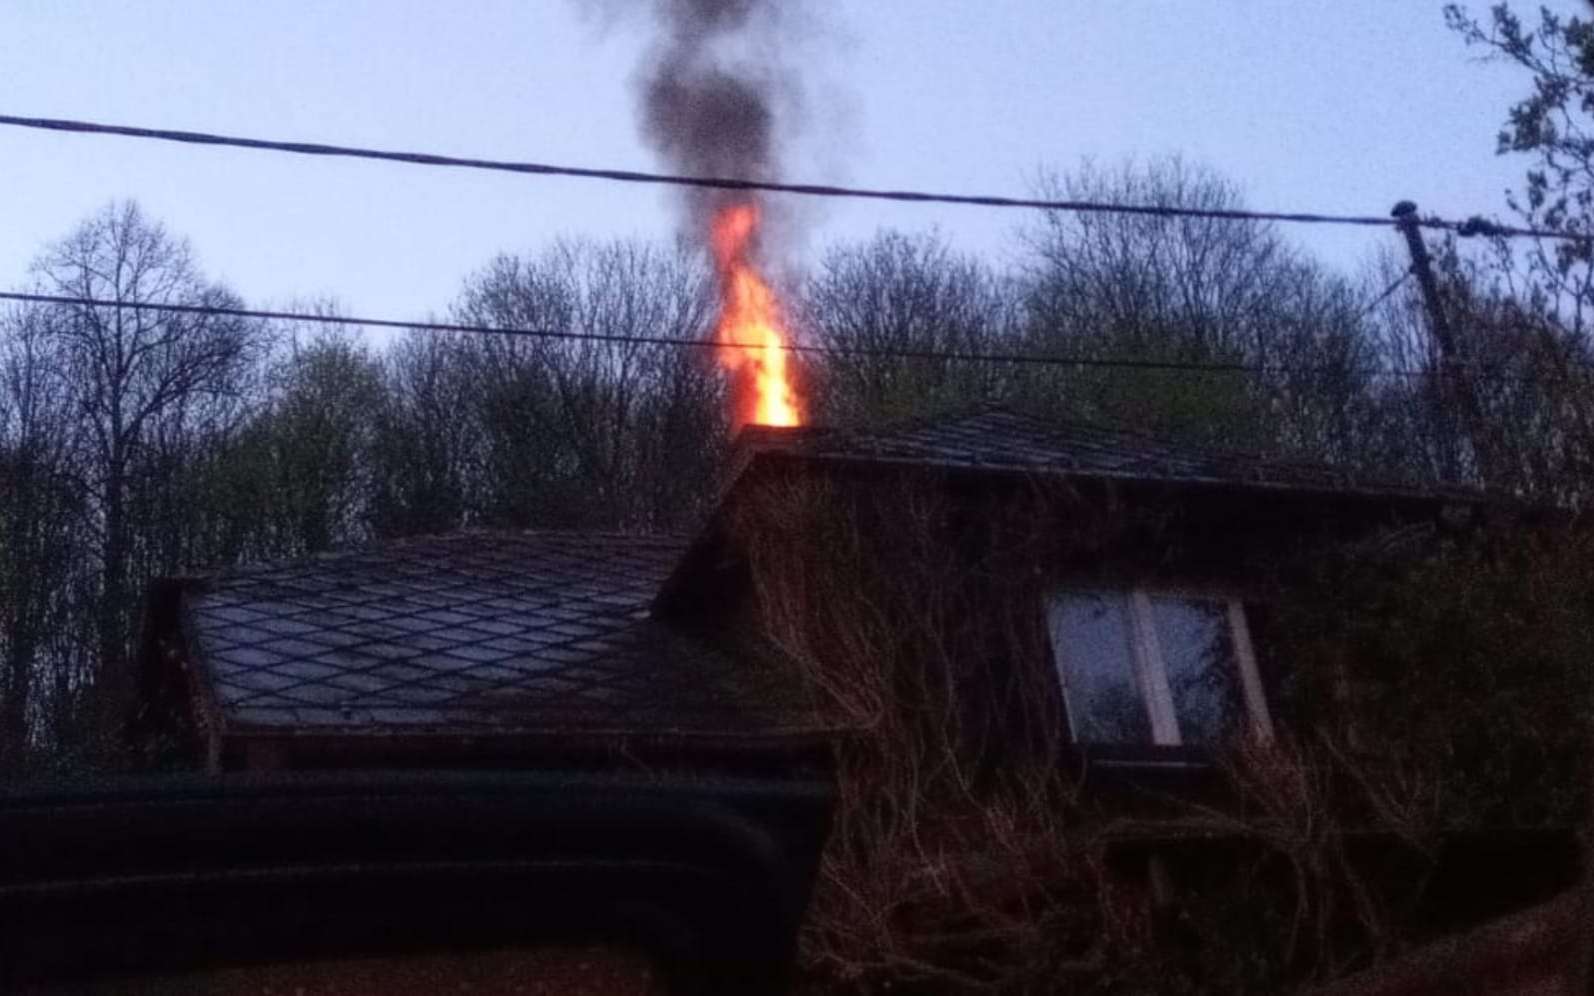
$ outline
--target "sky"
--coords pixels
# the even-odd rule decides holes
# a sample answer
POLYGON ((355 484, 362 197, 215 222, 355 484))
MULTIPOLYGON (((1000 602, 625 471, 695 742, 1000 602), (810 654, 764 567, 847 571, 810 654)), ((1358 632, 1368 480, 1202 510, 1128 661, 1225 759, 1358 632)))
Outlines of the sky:
MULTIPOLYGON (((790 132, 784 179, 967 193, 1030 194, 1040 172, 1178 153, 1236 182, 1252 208, 1383 215, 1402 198, 1440 215, 1500 214, 1526 163, 1493 153, 1507 107, 1528 90, 1525 75, 1484 61, 1445 28, 1438 0, 812 0, 809 11, 822 28, 780 55, 797 70, 806 94, 805 127, 790 132)), ((649 42, 646 17, 624 16, 643 0, 339 0, 190 0, 0 0, 0 113, 592 167, 662 169, 639 134, 634 83, 649 42)), ((671 193, 654 187, 307 157, 0 128, 0 287, 21 287, 37 252, 114 198, 132 198, 193 246, 203 270, 260 307, 331 297, 349 314, 410 320, 443 313, 466 277, 499 252, 534 252, 557 237, 673 237, 681 217, 671 193)), ((834 242, 865 238, 881 228, 936 229, 956 248, 1011 264, 1028 212, 836 201, 804 205, 798 266, 834 242)), ((1287 235, 1331 264, 1355 271, 1379 249, 1399 249, 1391 231, 1291 226, 1287 235)))

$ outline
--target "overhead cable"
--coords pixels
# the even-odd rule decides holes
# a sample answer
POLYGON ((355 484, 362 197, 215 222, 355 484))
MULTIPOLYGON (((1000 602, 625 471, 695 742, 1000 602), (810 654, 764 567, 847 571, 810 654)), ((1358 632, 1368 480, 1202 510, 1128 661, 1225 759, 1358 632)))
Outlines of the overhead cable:
MULTIPOLYGON (((328 315, 286 311, 172 303, 132 301, 17 292, 0 292, 0 301, 91 308, 110 308, 328 325, 593 342, 622 345, 644 345, 699 349, 765 349, 765 344, 647 335, 622 335, 566 330, 328 315)), ((774 347, 793 354, 954 362, 1215 373, 1344 373, 1344 367, 1333 365, 1306 366, 1255 363, 1164 360, 1029 353, 1001 353, 787 343, 774 347)), ((1354 372, 1387 377, 1425 377, 1429 371, 1391 368, 1376 368, 1354 372)))
MULTIPOLYGON (((1391 217, 1299 212, 1257 211, 1155 204, 1129 204, 1073 199, 1058 199, 865 188, 727 177, 693 176, 623 169, 579 167, 532 162, 507 161, 307 142, 272 140, 202 132, 117 125, 76 120, 0 115, 0 125, 63 132, 119 136, 200 145, 221 146, 319 156, 359 158, 409 164, 647 184, 826 197, 1088 213, 1385 227, 1395 225, 1391 217)), ((1416 221, 1420 227, 1473 235, 1586 240, 1585 235, 1502 225, 1476 216, 1460 222, 1430 217, 1416 221)))
POLYGON ((1408 267, 1389 285, 1358 312, 1358 317, 1364 317, 1372 312, 1375 308, 1386 300, 1408 280, 1415 272, 1415 267, 1408 267))

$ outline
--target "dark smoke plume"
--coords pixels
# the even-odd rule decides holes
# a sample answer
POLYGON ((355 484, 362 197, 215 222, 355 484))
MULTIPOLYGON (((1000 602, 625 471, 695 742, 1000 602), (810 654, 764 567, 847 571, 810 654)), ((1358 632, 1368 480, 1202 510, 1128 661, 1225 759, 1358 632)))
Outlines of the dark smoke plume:
MULTIPOLYGON (((819 25, 808 17, 803 0, 648 0, 656 38, 636 78, 642 134, 673 172, 695 176, 759 180, 780 180, 782 154, 792 148, 803 126, 802 89, 792 64, 801 64, 810 74, 814 65, 800 53, 819 25)), ((682 190, 686 239, 699 245, 716 244, 722 319, 738 313, 744 280, 736 278, 749 264, 767 280, 773 276, 764 257, 774 243, 791 249, 797 213, 785 202, 774 215, 753 191, 682 190), (751 233, 727 259, 723 228, 710 240, 715 217, 732 226, 741 213, 721 214, 724 208, 750 205, 756 209, 751 233)), ((760 410, 758 378, 767 369, 751 350, 722 350, 719 357, 740 356, 730 367, 733 423, 739 426, 760 410)), ((800 362, 791 356, 776 379, 789 386, 805 378, 800 362)))
MULTIPOLYGON (((789 142, 800 124, 800 91, 794 76, 779 64, 779 53, 797 29, 792 0, 651 0, 660 37, 638 79, 644 136, 674 171, 693 175, 777 180, 782 142, 789 142)), ((689 193, 690 224, 702 231, 709 213, 731 199, 748 200, 749 194, 706 191, 689 193)))

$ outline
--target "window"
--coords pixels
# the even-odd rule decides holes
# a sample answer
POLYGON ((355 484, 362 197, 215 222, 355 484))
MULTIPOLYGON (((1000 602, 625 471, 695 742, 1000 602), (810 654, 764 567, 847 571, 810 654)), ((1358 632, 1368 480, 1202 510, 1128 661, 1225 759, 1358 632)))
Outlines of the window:
POLYGON ((1271 727, 1242 606, 1237 599, 1216 595, 1130 590, 1064 590, 1049 600, 1048 617, 1051 641, 1074 738, 1080 743, 1179 746, 1211 745, 1244 728, 1264 738, 1271 737, 1271 727))

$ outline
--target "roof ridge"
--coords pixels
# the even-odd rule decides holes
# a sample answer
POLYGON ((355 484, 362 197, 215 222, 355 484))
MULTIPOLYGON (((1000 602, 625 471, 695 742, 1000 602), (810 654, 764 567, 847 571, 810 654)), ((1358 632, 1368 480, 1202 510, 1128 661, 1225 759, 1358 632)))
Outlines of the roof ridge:
POLYGON ((725 490, 730 491, 751 456, 764 452, 783 452, 800 457, 833 458, 850 454, 855 458, 903 461, 946 460, 976 466, 988 463, 1033 465, 1054 460, 1072 472, 1089 473, 1093 468, 1079 465, 1068 453, 1107 460, 1095 471, 1171 480, 1205 480, 1290 488, 1473 500, 1501 497, 1467 482, 1420 482, 1358 466, 1269 453, 1261 449, 1193 441, 1124 424, 1040 413, 1026 406, 988 398, 976 403, 872 426, 839 427, 833 432, 782 436, 778 431, 748 440, 736 473, 731 474, 725 490))
POLYGON ((279 571, 289 567, 332 563, 366 556, 403 552, 426 544, 453 543, 485 538, 508 540, 554 538, 582 542, 617 541, 684 548, 691 542, 692 535, 685 532, 627 532, 620 530, 586 530, 578 528, 552 529, 481 526, 469 526, 441 532, 421 533, 395 537, 369 539, 353 545, 295 555, 234 563, 190 575, 197 580, 241 579, 255 574, 279 571))
MULTIPOLYGON (((1360 482, 1367 485, 1410 487, 1398 481, 1362 477, 1355 468, 1320 460, 1275 456, 1258 449, 1181 440, 1171 436, 1128 425, 1072 417, 1051 419, 1001 403, 994 403, 983 406, 987 411, 1014 416, 1053 434, 1061 430, 1078 430, 1158 445, 1183 458, 1191 457, 1241 461, 1262 467, 1321 473, 1349 482, 1360 482)), ((1469 488, 1465 482, 1446 482, 1435 483, 1437 489, 1469 488)), ((985 414, 981 411, 969 414, 985 414)))
POLYGON ((963 407, 946 409, 933 413, 902 418, 873 427, 857 426, 850 427, 836 426, 831 430, 840 435, 854 437, 865 435, 888 435, 910 432, 955 422, 959 422, 989 414, 1021 414, 1004 403, 987 400, 963 407))

